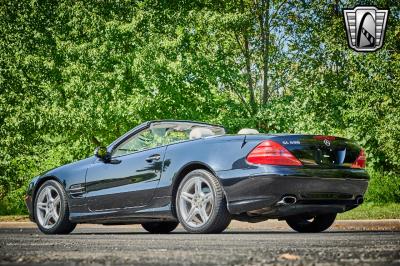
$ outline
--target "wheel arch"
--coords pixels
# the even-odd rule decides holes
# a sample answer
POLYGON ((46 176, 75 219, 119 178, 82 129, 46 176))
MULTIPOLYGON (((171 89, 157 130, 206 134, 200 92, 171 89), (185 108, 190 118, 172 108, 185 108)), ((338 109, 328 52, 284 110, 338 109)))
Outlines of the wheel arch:
POLYGON ((37 193, 40 187, 47 181, 52 180, 57 182, 62 186, 63 186, 63 182, 57 177, 53 175, 48 175, 50 176, 45 176, 39 179, 35 185, 34 189, 32 192, 32 216, 34 220, 35 218, 35 204, 37 193))
POLYGON ((189 173, 195 170, 205 170, 217 177, 217 179, 221 186, 225 197, 226 199, 226 194, 224 189, 221 183, 219 178, 214 170, 208 165, 202 162, 196 161, 187 164, 182 167, 177 173, 174 179, 172 190, 171 201, 171 207, 172 213, 174 217, 177 217, 176 212, 175 202, 176 200, 176 195, 180 184, 184 177, 189 173))

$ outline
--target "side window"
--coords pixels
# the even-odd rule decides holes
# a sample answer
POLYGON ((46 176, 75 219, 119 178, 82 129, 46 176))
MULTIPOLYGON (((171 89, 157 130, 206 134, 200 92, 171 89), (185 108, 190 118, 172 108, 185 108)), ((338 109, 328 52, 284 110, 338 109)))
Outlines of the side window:
POLYGON ((150 129, 147 129, 140 132, 121 144, 114 150, 113 155, 114 156, 120 156, 147 149, 153 148, 157 146, 159 146, 158 138, 154 135, 150 129))
POLYGON ((163 142, 166 144, 169 144, 177 142, 184 141, 189 139, 189 132, 185 131, 175 130, 171 129, 166 132, 163 142))
POLYGON ((136 152, 149 149, 156 147, 184 141, 188 140, 192 138, 191 134, 193 130, 198 131, 202 128, 202 131, 197 133, 204 136, 209 136, 214 135, 214 134, 209 128, 196 125, 181 123, 155 123, 157 124, 151 125, 149 129, 144 130, 133 136, 118 146, 114 151, 112 155, 113 157, 125 155, 136 152), (204 131, 209 132, 205 135, 204 135, 204 131))

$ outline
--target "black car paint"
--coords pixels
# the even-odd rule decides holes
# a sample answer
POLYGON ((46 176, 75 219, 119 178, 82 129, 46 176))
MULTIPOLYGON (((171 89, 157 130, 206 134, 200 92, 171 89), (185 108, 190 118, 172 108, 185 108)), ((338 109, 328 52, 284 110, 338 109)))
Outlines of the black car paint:
POLYGON ((146 206, 151 200, 161 176, 162 164, 162 159, 165 154, 166 146, 114 158, 121 162, 117 164, 105 163, 98 159, 93 164, 89 165, 86 175, 86 197, 89 211, 100 211, 110 209, 132 208, 139 206, 146 206), (155 154, 160 155, 160 159, 151 162, 145 160, 155 154))
MULTIPOLYGON (((356 198, 364 195, 368 182, 368 175, 364 169, 354 169, 338 166, 316 167, 308 164, 300 167, 253 165, 246 162, 246 156, 261 142, 270 138, 278 142, 295 140, 301 143, 285 146, 289 149, 301 146, 302 140, 309 143, 310 137, 306 135, 263 135, 225 135, 185 141, 155 148, 115 158, 119 163, 107 163, 94 156, 56 168, 32 180, 28 190, 26 203, 33 220, 33 199, 38 188, 46 179, 54 179, 61 183, 69 196, 70 220, 77 222, 110 223, 137 223, 156 220, 176 220, 172 200, 179 180, 188 169, 200 168, 207 169, 217 176, 224 190, 230 212, 236 216, 246 212, 259 211, 265 218, 279 218, 303 212, 342 212, 357 206, 356 198), (305 200, 293 206, 275 206, 283 195, 295 195, 301 201, 304 193, 350 194, 352 198, 327 201, 323 199, 305 200), (159 160, 147 161, 145 160, 155 154, 161 155, 159 160)), ((140 131, 149 127, 152 122, 146 122, 123 135, 107 147, 109 152, 125 140, 140 131)))

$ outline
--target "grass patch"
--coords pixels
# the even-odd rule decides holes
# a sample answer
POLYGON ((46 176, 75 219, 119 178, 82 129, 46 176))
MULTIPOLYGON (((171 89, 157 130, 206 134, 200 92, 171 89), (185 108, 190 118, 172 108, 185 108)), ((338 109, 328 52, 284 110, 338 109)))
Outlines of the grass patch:
POLYGON ((400 203, 388 203, 384 204, 380 203, 381 204, 375 203, 363 203, 362 205, 354 209, 347 212, 338 214, 338 220, 356 220, 377 219, 400 219, 400 203))
POLYGON ((2 215, 4 216, 0 216, 0 222, 25 222, 30 221, 28 216, 26 215, 2 215))

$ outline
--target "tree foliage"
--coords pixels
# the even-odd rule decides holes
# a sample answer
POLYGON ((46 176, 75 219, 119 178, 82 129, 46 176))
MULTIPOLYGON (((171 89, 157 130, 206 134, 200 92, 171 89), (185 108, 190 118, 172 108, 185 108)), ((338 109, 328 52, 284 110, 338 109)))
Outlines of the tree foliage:
POLYGON ((356 2, 331 0, 324 1, 252 0, 218 1, 200 0, 194 1, 130 0, 108 1, 104 0, 74 1, 30 0, 17 1, 6 0, 0 3, 0 213, 24 212, 22 198, 27 182, 34 176, 50 168, 89 156, 98 143, 107 144, 137 124, 147 120, 171 118, 199 120, 224 124, 232 134, 243 127, 254 127, 263 132, 291 132, 341 135, 358 141, 367 150, 369 171, 374 175, 368 198, 374 201, 400 201, 400 157, 397 149, 400 143, 400 52, 400 8, 397 1, 380 1, 372 3, 380 7, 390 7, 390 12, 385 43, 382 49, 373 53, 356 53, 348 48, 343 23, 342 9, 355 6, 356 2))

